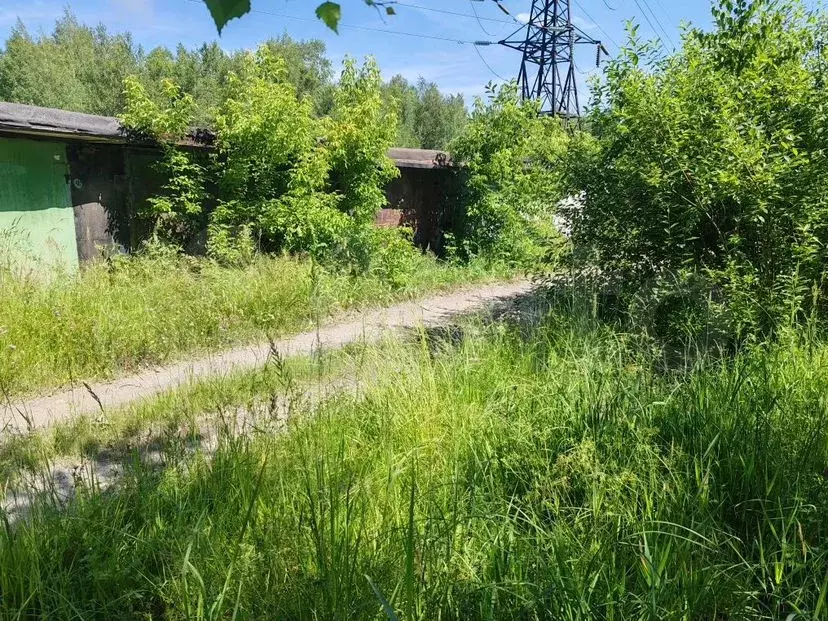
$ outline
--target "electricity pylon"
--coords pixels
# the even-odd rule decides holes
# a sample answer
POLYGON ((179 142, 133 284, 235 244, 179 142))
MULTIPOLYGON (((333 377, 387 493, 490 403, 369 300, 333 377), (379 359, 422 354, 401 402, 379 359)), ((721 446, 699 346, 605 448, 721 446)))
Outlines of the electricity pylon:
POLYGON ((580 111, 575 73, 574 53, 576 45, 586 44, 597 46, 597 62, 602 52, 606 54, 606 50, 599 40, 593 39, 573 24, 570 0, 533 0, 529 21, 507 39, 498 42, 503 45, 522 52, 522 59, 518 77, 518 85, 523 99, 537 99, 541 101, 541 112, 566 117, 577 117, 580 111), (521 38, 515 37, 525 30, 525 35, 521 38))

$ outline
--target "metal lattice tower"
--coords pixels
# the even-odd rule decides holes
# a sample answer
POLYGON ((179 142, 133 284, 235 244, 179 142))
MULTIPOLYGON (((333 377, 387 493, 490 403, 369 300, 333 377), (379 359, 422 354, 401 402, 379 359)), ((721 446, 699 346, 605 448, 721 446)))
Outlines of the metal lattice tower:
POLYGON ((505 40, 498 43, 522 52, 522 59, 518 77, 518 85, 523 100, 536 99, 541 100, 541 112, 566 117, 577 117, 580 110, 575 73, 574 55, 576 44, 597 45, 599 61, 601 52, 607 53, 600 41, 591 38, 573 24, 570 0, 533 0, 529 22, 505 40), (516 36, 525 31, 521 39, 516 36))

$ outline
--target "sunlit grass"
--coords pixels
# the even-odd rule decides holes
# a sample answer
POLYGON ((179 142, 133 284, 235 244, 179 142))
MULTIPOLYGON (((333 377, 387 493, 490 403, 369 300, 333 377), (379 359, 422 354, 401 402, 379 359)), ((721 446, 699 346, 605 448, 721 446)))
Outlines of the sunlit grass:
MULTIPOLYGON (((312 409, 293 412, 284 433, 220 434, 217 450, 187 452, 173 435, 167 440, 165 469, 128 462, 123 481, 107 493, 86 490, 66 509, 43 505, 0 535, 0 588, 5 616, 97 618, 440 619, 820 619, 826 615, 828 472, 828 350, 822 344, 794 341, 754 348, 726 359, 701 358, 689 369, 664 371, 657 351, 630 335, 554 316, 532 330, 470 324, 461 331, 356 352, 329 367, 330 372, 371 373, 360 395, 345 392, 312 409)), ((276 370, 272 382, 247 391, 221 391, 242 402, 284 390, 293 372, 301 380, 313 376, 312 364, 276 370)), ((169 397, 154 402, 159 421, 173 408, 169 397)), ((229 403, 215 394, 213 412, 229 403)))
POLYGON ((161 253, 149 254, 90 266, 79 275, 30 276, 23 278, 0 268, 0 390, 15 397, 41 389, 57 387, 72 381, 112 376, 198 352, 302 330, 344 309, 379 305, 442 290, 465 283, 507 276, 504 272, 477 265, 463 266, 438 262, 432 258, 412 254, 409 274, 391 285, 373 272, 350 276, 346 270, 326 270, 299 258, 259 256, 247 267, 235 268, 222 267, 210 261, 161 253))

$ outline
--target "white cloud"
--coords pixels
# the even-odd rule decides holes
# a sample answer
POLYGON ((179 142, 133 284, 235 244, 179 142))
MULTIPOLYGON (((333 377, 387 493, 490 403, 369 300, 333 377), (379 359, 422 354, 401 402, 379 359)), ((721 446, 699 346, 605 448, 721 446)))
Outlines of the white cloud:
POLYGON ((109 0, 109 3, 115 15, 127 17, 138 18, 144 20, 153 17, 155 11, 154 0, 109 0))
POLYGON ((122 7, 128 10, 135 11, 142 11, 153 8, 154 0, 110 0, 110 3, 118 7, 122 7))
POLYGON ((530 19, 530 13, 523 12, 516 14, 516 19, 521 22, 524 23, 528 23, 530 19))
POLYGON ((593 30, 598 28, 598 25, 593 22, 589 20, 576 15, 572 20, 574 24, 584 30, 593 30))

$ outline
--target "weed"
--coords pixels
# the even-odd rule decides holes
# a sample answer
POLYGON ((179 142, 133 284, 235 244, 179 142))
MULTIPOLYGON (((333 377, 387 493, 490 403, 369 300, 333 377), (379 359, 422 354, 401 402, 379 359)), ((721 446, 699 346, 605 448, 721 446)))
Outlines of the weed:
POLYGON ((47 281, 32 275, 21 277, 0 269, 0 387, 7 398, 80 380, 131 372, 189 354, 309 328, 315 320, 344 309, 382 304, 471 281, 486 279, 497 273, 480 264, 466 267, 440 263, 429 257, 413 253, 405 266, 396 266, 390 280, 383 271, 354 275, 330 272, 318 266, 312 277, 311 261, 299 258, 258 256, 243 267, 224 267, 205 259, 197 259, 157 248, 135 257, 120 257, 88 267, 79 275, 56 275, 47 281))
MULTIPOLYGON (((429 343, 431 336, 353 354, 361 360, 374 358, 371 384, 359 395, 341 394, 292 418, 285 433, 221 434, 215 452, 180 452, 171 438, 163 470, 134 461, 117 487, 104 494, 81 494, 64 509, 45 503, 0 535, 0 610, 9 617, 166 618, 377 619, 735 619, 820 618, 826 607, 825 511, 828 503, 827 349, 795 339, 742 351, 727 359, 699 358, 687 369, 663 371, 658 350, 607 328, 554 315, 535 328, 464 326, 461 337, 429 343)), ((160 400, 152 408, 163 418, 171 402, 160 400)), ((260 384, 264 396, 274 385, 260 384)))

